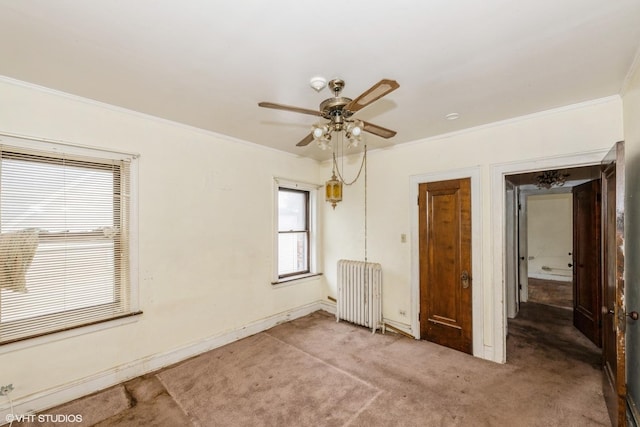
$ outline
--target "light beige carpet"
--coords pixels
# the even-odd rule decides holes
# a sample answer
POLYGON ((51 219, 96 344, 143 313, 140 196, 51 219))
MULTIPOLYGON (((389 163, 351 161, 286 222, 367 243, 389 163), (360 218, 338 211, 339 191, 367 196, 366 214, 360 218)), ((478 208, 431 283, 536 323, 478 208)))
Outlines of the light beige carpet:
POLYGON ((259 334, 212 352, 197 357, 158 375, 168 391, 190 416, 196 425, 221 426, 283 426, 306 425, 342 426, 352 420, 378 396, 381 391, 371 384, 317 358, 268 334, 259 334))
POLYGON ((52 414, 83 414, 84 423, 70 426, 352 426, 610 426, 602 394, 599 350, 571 326, 571 311, 533 303, 523 304, 519 316, 509 323, 507 346, 508 363, 504 365, 489 362, 431 343, 393 334, 373 334, 367 329, 340 322, 326 312, 317 312, 129 382, 44 412, 52 414))

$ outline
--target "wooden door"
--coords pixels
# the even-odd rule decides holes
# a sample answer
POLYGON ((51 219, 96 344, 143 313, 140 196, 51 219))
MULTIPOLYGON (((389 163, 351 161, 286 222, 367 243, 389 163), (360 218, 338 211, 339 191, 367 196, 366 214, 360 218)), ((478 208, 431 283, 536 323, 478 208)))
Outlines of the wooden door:
POLYGON ((601 201, 601 182, 599 178, 573 188, 573 321, 574 326, 599 347, 601 347, 601 271, 600 267, 601 257, 600 239, 601 201))
POLYGON ((506 191, 505 196, 505 243, 506 249, 505 278, 507 318, 515 318, 519 310, 519 282, 518 278, 519 270, 518 266, 519 262, 517 246, 518 246, 518 187, 506 179, 505 184, 506 191))
POLYGON ((528 195, 524 192, 519 192, 518 205, 518 281, 518 298, 519 302, 528 302, 528 229, 527 206, 528 195))
POLYGON ((603 391, 613 426, 626 426, 625 328, 626 322, 624 298, 624 142, 618 142, 604 159, 602 169, 602 239, 603 323, 603 391))
POLYGON ((419 184, 419 209, 420 317, 420 326, 421 338, 468 353, 472 355, 472 316, 471 209, 470 178, 419 184))

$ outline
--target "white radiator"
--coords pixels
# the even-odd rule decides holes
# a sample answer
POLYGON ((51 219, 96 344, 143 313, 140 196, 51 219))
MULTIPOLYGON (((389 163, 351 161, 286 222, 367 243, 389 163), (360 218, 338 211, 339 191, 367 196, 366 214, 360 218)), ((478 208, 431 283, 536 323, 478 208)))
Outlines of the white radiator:
POLYGON ((379 328, 384 332, 382 318, 382 269, 380 264, 367 262, 348 260, 338 260, 338 290, 336 316, 337 321, 344 320, 359 325, 371 328, 373 333, 379 328))

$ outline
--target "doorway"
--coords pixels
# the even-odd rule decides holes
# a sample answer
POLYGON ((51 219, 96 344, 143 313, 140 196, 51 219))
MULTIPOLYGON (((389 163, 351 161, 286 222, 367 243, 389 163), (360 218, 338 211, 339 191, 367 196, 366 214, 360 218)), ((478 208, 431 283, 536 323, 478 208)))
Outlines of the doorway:
POLYGON ((482 189, 481 185, 482 177, 482 169, 477 167, 416 175, 410 176, 410 198, 415 204, 411 214, 411 316, 411 333, 417 339, 424 339, 421 329, 420 253, 420 237, 419 226, 420 220, 419 197, 421 184, 434 182, 465 179, 470 179, 471 215, 471 269, 468 274, 474 289, 471 293, 471 351, 474 356, 492 360, 496 359, 492 347, 486 346, 484 342, 485 330, 483 319, 484 311, 484 300, 482 266, 482 189))
POLYGON ((505 256, 507 271, 505 278, 507 301, 507 318, 512 319, 517 317, 522 304, 541 304, 572 311, 573 325, 599 348, 600 344, 600 251, 599 206, 600 165, 548 170, 542 170, 505 176, 505 213, 507 220, 505 230, 506 239, 505 256), (543 180, 553 172, 557 175, 558 181, 551 184, 543 180))
MULTIPOLYGON (((559 188, 535 190, 520 189, 518 204, 513 221, 518 223, 518 233, 514 238, 514 249, 518 253, 511 256, 518 271, 517 282, 510 282, 510 286, 518 290, 519 302, 535 302, 568 309, 572 309, 572 270, 573 234, 572 201, 571 186, 567 185, 559 188)), ((515 313, 508 317, 514 318, 515 313)))
MULTIPOLYGON (((601 191, 602 204, 600 225, 602 229, 601 259, 600 263, 602 287, 601 295, 602 301, 601 311, 602 317, 602 359, 607 362, 604 365, 603 390, 610 415, 614 425, 625 425, 626 397, 625 367, 626 363, 625 340, 626 317, 637 318, 636 312, 626 313, 624 293, 624 141, 616 142, 610 150, 571 155, 563 157, 541 159, 513 164, 496 165, 492 169, 492 199, 496 201, 492 223, 497 243, 494 248, 494 258, 500 260, 494 267, 494 276, 505 278, 506 255, 513 256, 513 251, 506 250, 504 236, 510 230, 505 227, 504 215, 510 210, 505 209, 506 192, 505 177, 512 174, 525 173, 531 171, 572 167, 600 165, 602 182, 601 191)), ((495 331, 504 335, 502 340, 496 340, 497 350, 502 352, 503 358, 498 361, 506 362, 507 304, 500 299, 506 292, 505 282, 501 282, 494 296, 494 303, 502 308, 495 331)))
POLYGON ((491 197, 490 218, 492 234, 492 259, 494 260, 492 270, 492 277, 497 278, 492 285, 489 300, 493 307, 492 332, 494 339, 491 351, 484 351, 488 359, 501 363, 506 363, 507 302, 506 295, 507 289, 505 280, 506 254, 505 213, 507 212, 505 202, 505 177, 509 175, 521 174, 535 171, 599 165, 610 150, 598 150, 588 152, 533 159, 519 162, 511 162, 492 165, 490 170, 491 182, 491 197))

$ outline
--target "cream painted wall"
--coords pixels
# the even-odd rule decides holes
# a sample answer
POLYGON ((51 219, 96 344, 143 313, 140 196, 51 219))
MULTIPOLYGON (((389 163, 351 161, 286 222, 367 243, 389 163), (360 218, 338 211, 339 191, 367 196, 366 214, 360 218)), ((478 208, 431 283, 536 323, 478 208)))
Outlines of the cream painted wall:
MULTIPOLYGON (((640 312, 640 52, 636 59, 634 74, 630 74, 630 79, 623 95, 624 119, 626 200, 625 201, 625 284, 626 310, 640 312)), ((628 321, 626 334, 627 342, 627 362, 628 396, 635 405, 636 422, 640 422, 640 321, 628 321)))
MULTIPOLYGON (((344 200, 334 209, 322 202, 321 223, 325 277, 275 289, 270 285, 272 262, 272 184, 274 176, 310 182, 322 182, 330 177, 330 166, 205 132, 0 79, 0 131, 112 149, 140 153, 140 189, 139 275, 142 318, 134 323, 26 349, 0 353, 0 380, 15 383, 14 399, 25 398, 74 383, 104 371, 111 370, 236 329, 261 319, 336 295, 335 265, 339 258, 363 259, 365 251, 364 179, 344 189, 344 200)), ((384 317, 405 329, 410 329, 413 248, 411 218, 418 205, 411 198, 411 176, 470 168, 481 169, 480 195, 482 200, 480 235, 482 255, 474 261, 480 264, 483 303, 481 343, 490 349, 496 346, 494 302, 502 290, 501 277, 493 277, 492 200, 491 169, 494 165, 608 148, 622 137, 622 101, 616 97, 562 109, 369 153, 367 176, 367 249, 369 261, 382 263, 384 271, 384 317), (408 237, 405 243, 400 240, 403 233, 408 237)), ((354 177, 360 158, 346 160, 346 179, 354 177)))
MULTIPOLYGON (((417 209, 416 200, 411 198, 410 178, 416 175, 479 167, 481 171, 481 259, 473 259, 481 268, 481 280, 475 280, 476 287, 480 281, 483 302, 482 325, 476 328, 484 332, 480 339, 485 348, 479 355, 497 361, 503 360, 498 341, 504 342, 501 336, 496 336, 503 307, 494 305, 494 301, 503 302, 502 277, 493 277, 493 264, 501 261, 493 258, 494 243, 492 225, 492 208, 496 201, 492 199, 492 166, 605 149, 622 138, 622 102, 618 96, 587 103, 472 129, 468 131, 420 141, 369 153, 367 192, 367 244, 369 261, 382 263, 383 269, 383 316, 412 333, 411 324, 417 322, 417 313, 412 310, 412 285, 417 279, 412 276, 412 258, 417 250, 412 244, 401 242, 400 234, 415 235, 418 231, 411 228, 411 216, 417 209), (399 311, 405 311, 408 316, 402 316, 399 311)), ((356 185, 345 189, 343 200, 335 210, 325 206, 325 270, 328 287, 326 291, 329 296, 336 296, 335 264, 339 258, 362 258, 364 253, 364 182, 362 178, 356 185)), ((322 178, 330 177, 330 163, 322 164, 322 178)), ((358 160, 352 160, 349 170, 355 169, 358 160)))
POLYGON ((531 195, 527 196, 528 268, 529 277, 566 281, 572 281, 572 270, 568 265, 572 260, 571 254, 573 245, 573 202, 571 193, 549 194, 531 195))
POLYGON ((105 371, 124 369, 136 363, 143 365, 155 356, 188 346, 261 320, 317 301, 323 297, 322 277, 275 289, 271 284, 273 259, 273 176, 314 183, 319 180, 317 162, 157 119, 5 80, 0 80, 0 132, 57 140, 115 150, 139 153, 139 264, 140 308, 144 313, 137 322, 46 344, 13 351, 0 350, 0 382, 14 384, 13 400, 18 401, 72 385, 105 371))

